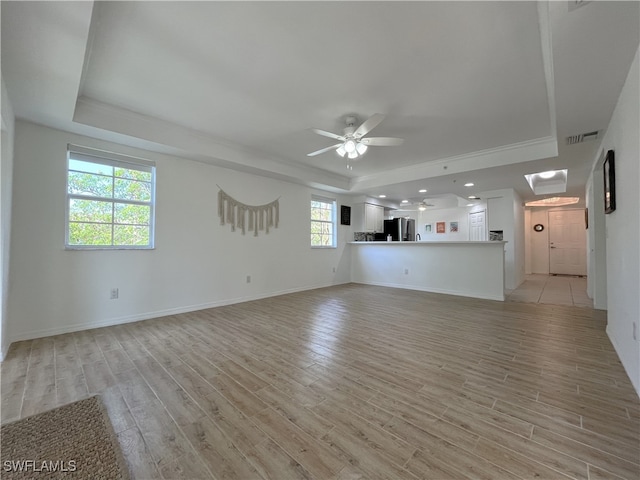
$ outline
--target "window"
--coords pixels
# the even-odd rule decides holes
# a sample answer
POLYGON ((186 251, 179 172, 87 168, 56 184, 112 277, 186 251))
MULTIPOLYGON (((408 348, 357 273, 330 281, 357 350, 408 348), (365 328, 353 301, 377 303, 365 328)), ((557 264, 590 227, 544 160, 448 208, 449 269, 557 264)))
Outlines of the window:
POLYGON ((92 248, 97 249, 153 249, 154 241, 155 169, 155 164, 145 160, 69 145, 67 176, 66 247, 70 249, 92 248))
POLYGON ((312 196, 311 203, 311 247, 336 248, 336 201, 332 199, 322 198, 323 197, 312 196))

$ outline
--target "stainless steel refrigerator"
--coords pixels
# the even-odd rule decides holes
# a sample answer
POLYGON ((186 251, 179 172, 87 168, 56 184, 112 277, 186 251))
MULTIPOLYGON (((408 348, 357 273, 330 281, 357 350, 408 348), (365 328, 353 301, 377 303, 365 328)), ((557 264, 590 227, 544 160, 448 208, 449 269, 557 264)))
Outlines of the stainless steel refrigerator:
POLYGON ((385 236, 391 235, 392 241, 415 241, 415 220, 403 218, 394 218, 393 220, 384 220, 384 230, 385 236))

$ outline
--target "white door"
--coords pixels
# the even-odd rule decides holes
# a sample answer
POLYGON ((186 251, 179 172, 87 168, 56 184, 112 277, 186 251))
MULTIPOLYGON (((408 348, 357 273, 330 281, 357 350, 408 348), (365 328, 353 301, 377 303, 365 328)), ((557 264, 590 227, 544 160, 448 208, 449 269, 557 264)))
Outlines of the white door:
POLYGON ((469 241, 484 241, 487 239, 486 232, 486 211, 483 210, 478 212, 470 213, 469 216, 469 241))
POLYGON ((584 210, 565 210, 548 212, 549 226, 549 248, 550 274, 556 274, 581 275, 585 276, 587 272, 586 265, 586 230, 584 214, 584 210))

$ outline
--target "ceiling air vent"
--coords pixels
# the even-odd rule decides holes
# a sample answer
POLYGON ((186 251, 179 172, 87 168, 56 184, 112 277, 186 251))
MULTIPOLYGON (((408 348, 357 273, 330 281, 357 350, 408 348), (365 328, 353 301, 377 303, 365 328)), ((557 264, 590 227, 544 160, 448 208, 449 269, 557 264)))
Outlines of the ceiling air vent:
POLYGON ((591 132, 585 133, 566 137, 566 144, 570 145, 598 139, 599 131, 593 131, 591 132))
POLYGON ((591 0, 569 0, 568 3, 568 11, 570 12, 574 10, 587 4, 591 3, 591 0))

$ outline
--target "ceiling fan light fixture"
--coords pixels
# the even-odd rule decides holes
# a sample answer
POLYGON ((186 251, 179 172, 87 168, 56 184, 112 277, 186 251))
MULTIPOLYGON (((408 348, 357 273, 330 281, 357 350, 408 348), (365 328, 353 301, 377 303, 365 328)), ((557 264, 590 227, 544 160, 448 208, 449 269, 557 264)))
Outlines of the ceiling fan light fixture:
POLYGON ((424 203, 420 203, 418 207, 419 210, 421 211, 425 211, 426 209, 426 205, 424 203))
MULTIPOLYGON (((356 151, 356 144, 354 140, 349 139, 343 145, 346 152, 350 154, 356 151)), ((352 158, 356 158, 354 157, 349 157, 352 158)))
POLYGON ((385 116, 381 114, 374 114, 356 128, 355 124, 357 120, 355 115, 349 115, 345 118, 347 126, 343 130, 344 134, 340 135, 320 129, 312 128, 311 131, 319 135, 341 141, 341 143, 306 154, 311 157, 336 149, 335 150, 343 159, 347 154, 351 154, 355 152, 355 156, 349 157, 353 159, 363 155, 367 151, 369 146, 397 146, 403 144, 404 140, 400 138, 390 137, 365 137, 369 132, 375 128, 381 123, 385 116))
POLYGON ((353 152, 348 153, 348 158, 350 159, 354 159, 358 157, 358 152, 354 150, 355 151, 351 151, 353 152))

